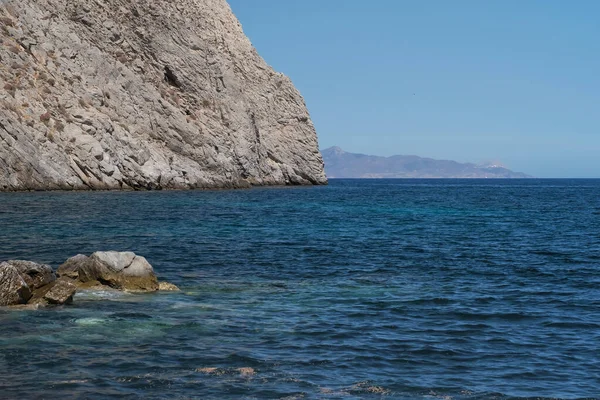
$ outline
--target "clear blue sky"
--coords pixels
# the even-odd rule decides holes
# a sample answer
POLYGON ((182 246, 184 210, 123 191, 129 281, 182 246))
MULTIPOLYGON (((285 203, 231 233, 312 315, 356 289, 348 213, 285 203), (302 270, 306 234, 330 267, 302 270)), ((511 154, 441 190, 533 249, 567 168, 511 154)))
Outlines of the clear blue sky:
POLYGON ((290 76, 305 98, 318 132, 321 148, 337 145, 348 151, 379 155, 408 154, 465 162, 500 161, 512 169, 541 177, 600 177, 600 1, 592 0, 410 0, 228 0, 257 50, 275 69, 290 76))

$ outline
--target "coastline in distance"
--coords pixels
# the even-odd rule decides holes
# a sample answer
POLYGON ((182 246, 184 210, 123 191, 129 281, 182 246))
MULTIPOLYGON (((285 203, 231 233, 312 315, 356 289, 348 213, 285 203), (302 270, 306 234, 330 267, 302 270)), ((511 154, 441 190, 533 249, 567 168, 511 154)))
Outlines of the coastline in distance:
POLYGON ((449 160, 439 160, 411 155, 396 155, 388 157, 351 153, 345 151, 339 147, 335 146, 322 150, 327 178, 362 178, 366 179, 385 178, 510 178, 532 178, 532 176, 519 172, 515 172, 499 164, 485 164, 479 165, 471 163, 461 163, 449 160))

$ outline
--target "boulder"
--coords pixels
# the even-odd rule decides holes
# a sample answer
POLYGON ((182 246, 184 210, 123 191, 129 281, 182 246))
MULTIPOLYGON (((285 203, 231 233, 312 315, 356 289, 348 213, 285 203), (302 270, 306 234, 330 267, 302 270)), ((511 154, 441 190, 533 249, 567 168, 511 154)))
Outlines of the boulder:
POLYGON ((136 256, 130 264, 130 265, 123 269, 123 275, 133 277, 145 277, 154 274, 153 268, 144 257, 140 256, 136 256))
POLYGON ((30 288, 20 274, 16 267, 6 262, 0 263, 0 306, 8 306, 12 305, 25 304, 32 296, 30 288))
POLYGON ((77 287, 70 278, 62 277, 55 281, 37 290, 33 293, 33 297, 29 300, 29 304, 44 305, 60 305, 72 303, 73 297, 77 290, 77 287))
POLYGON ((130 264, 125 268, 122 271, 120 282, 127 290, 140 291, 154 291, 159 290, 159 285, 155 274, 153 268, 144 257, 136 255, 130 264))
POLYGON ((67 260, 58 270, 59 276, 74 279, 76 284, 80 287, 86 287, 98 285, 108 286, 115 289, 131 291, 155 291, 159 289, 158 281, 152 267, 145 258, 130 252, 123 252, 109 251, 107 252, 95 252, 89 257, 82 255, 78 255, 67 260))
POLYGON ((79 278, 79 274, 78 272, 80 265, 86 262, 89 258, 87 255, 79 254, 70 258, 66 261, 58 268, 57 273, 58 277, 67 277, 75 280, 79 278))
POLYGON ((130 266, 136 257, 135 253, 131 252, 125 252, 107 251, 105 252, 96 252, 92 254, 90 258, 94 260, 98 261, 103 264, 107 267, 114 272, 119 272, 130 266))
POLYGON ((74 296, 77 290, 77 286, 68 280, 63 278, 56 281, 52 284, 50 290, 44 295, 44 299, 49 303, 59 305, 72 303, 74 296))
POLYGON ((5 262, 15 267, 15 268, 32 291, 48 284, 56 280, 56 276, 52 268, 48 265, 35 263, 36 262, 17 260, 12 260, 5 262))
POLYGON ((108 266, 97 259, 91 257, 87 257, 84 259, 82 258, 77 269, 78 281, 84 283, 90 283, 99 282, 111 286, 116 284, 114 275, 116 275, 108 266))

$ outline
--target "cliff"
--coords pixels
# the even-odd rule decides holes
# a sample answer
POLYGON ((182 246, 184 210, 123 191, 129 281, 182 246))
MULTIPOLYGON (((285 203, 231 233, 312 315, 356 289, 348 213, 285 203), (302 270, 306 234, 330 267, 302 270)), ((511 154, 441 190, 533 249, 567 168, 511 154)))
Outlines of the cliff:
POLYGON ((329 178, 531 178, 531 176, 519 172, 515 172, 497 164, 478 165, 470 163, 461 163, 449 160, 438 160, 410 155, 398 155, 386 157, 359 154, 346 152, 337 146, 323 150, 326 173, 329 178))
POLYGON ((270 68, 252 46, 225 0, 0 0, 0 190, 212 188, 283 184, 322 184, 326 182, 315 130, 303 99, 288 78, 270 68))

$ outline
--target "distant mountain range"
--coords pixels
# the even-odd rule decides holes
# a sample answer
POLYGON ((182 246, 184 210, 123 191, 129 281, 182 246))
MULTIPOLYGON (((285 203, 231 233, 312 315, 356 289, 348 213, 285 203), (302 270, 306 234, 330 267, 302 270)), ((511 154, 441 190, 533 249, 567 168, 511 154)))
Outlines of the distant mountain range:
POLYGON ((526 174, 512 171, 499 164, 490 164, 478 165, 470 163, 463 163, 447 160, 438 160, 409 155, 398 155, 386 157, 358 154, 346 152, 339 147, 332 147, 321 151, 325 164, 325 172, 329 178, 532 178, 526 174))

